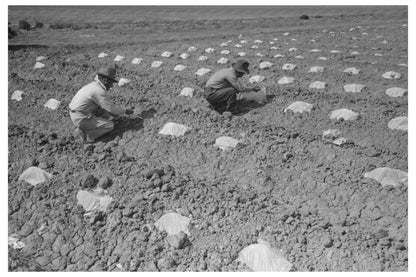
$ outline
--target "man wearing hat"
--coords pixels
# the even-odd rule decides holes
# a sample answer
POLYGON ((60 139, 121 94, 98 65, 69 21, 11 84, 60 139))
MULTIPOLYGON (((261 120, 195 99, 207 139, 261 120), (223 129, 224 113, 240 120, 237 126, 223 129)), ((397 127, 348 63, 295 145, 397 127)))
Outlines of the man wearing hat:
POLYGON ((113 83, 119 82, 116 79, 116 72, 115 68, 103 68, 98 71, 93 82, 81 88, 76 94, 69 105, 71 119, 75 126, 75 135, 86 143, 91 143, 101 136, 113 130, 114 128, 114 124, 112 120, 114 115, 132 114, 134 112, 129 109, 125 109, 118 105, 111 103, 107 94, 107 91, 113 87, 113 83))
POLYGON ((222 69, 216 72, 210 77, 205 86, 204 95, 207 101, 219 112, 226 111, 235 112, 235 105, 237 98, 237 93, 240 93, 252 91, 259 91, 262 89, 258 86, 244 86, 239 83, 238 78, 241 78, 245 73, 249 74, 249 63, 245 60, 240 59, 232 63, 232 67, 228 68, 222 69))

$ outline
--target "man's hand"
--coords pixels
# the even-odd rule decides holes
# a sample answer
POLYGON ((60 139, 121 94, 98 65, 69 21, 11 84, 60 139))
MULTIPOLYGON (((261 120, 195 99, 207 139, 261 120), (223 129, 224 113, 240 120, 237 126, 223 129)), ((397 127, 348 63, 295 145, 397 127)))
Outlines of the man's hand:
POLYGON ((257 92, 261 90, 262 89, 258 86, 254 86, 256 87, 253 87, 253 91, 257 92))
POLYGON ((134 113, 133 109, 126 109, 125 112, 126 115, 130 115, 134 113))

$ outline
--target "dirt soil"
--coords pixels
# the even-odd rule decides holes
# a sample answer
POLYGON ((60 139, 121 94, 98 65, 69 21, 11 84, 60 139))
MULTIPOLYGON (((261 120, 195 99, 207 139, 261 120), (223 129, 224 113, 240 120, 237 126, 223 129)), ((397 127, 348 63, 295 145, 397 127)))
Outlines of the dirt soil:
POLYGON ((408 68, 397 64, 407 63, 408 45, 407 14, 386 18, 379 16, 326 16, 302 21, 298 18, 249 20, 244 24, 237 20, 175 21, 143 26, 120 24, 100 24, 95 28, 76 30, 52 30, 47 28, 21 33, 9 41, 8 102, 8 234, 17 234, 26 247, 19 249, 9 248, 9 271, 249 271, 244 265, 236 261, 239 251, 261 238, 280 250, 293 265, 292 271, 408 271, 408 186, 386 187, 363 177, 364 173, 379 167, 390 167, 408 172, 408 133, 387 129, 387 122, 397 116, 408 116, 408 97, 392 98, 384 93, 390 86, 407 88, 408 68), (82 145, 74 140, 67 106, 76 92, 92 80, 100 66, 112 64, 117 54, 127 57, 118 66, 118 76, 132 80, 128 85, 113 88, 112 101, 135 108, 135 116, 118 122, 118 129, 92 145, 82 145), (234 59, 240 51, 247 52, 252 75, 262 75, 267 78, 260 84, 267 89, 268 101, 265 105, 242 104, 242 112, 229 118, 211 110, 200 94, 207 76, 196 77, 195 73, 201 66, 215 71, 224 66, 217 63, 223 48, 231 51, 227 58, 234 59), (108 176, 113 184, 105 190, 114 200, 106 212, 91 219, 77 203, 76 194, 82 187, 82 178, 91 173, 97 178, 108 176), (172 249, 165 240, 167 234, 158 231, 152 224, 168 211, 175 211, 191 219, 189 243, 179 249, 172 249), (17 180, 22 172, 31 165, 41 166, 54 175, 51 180, 35 187, 17 180), (161 137, 157 132, 169 121, 187 125, 193 129, 182 138, 161 137), (339 108, 347 108, 361 114, 356 121, 332 121, 328 113, 339 108), (323 141, 322 132, 328 129, 339 129, 349 143, 339 146, 323 141), (214 147, 215 139, 225 134, 243 142, 230 152, 214 147), (294 101, 304 101, 315 105, 311 113, 300 115, 282 111, 294 101), (342 86, 352 83, 366 85, 362 93, 345 93, 342 86), (50 97, 62 102, 58 110, 54 111, 42 107, 50 97), (197 92, 193 98, 178 96, 183 87, 193 87, 197 92), (385 80, 380 75, 391 70, 402 74, 401 79, 385 80), (328 85, 324 90, 311 90, 308 85, 314 81, 325 81, 328 85), (24 90, 23 100, 19 102, 9 99, 14 90, 24 90), (37 56, 46 56, 44 69, 33 69, 37 56), (361 70, 359 75, 346 75, 343 70, 354 65, 361 70), (295 81, 288 85, 278 85, 277 81, 284 76, 294 77, 295 81), (269 61, 274 64, 269 70, 259 70, 260 61, 269 61), (296 64, 296 70, 287 72, 281 69, 284 63, 296 64), (323 73, 308 73, 311 66, 324 66, 323 73), (178 63, 188 67, 182 72, 172 71, 178 63), (251 48, 255 39, 264 40, 257 50, 251 48), (160 68, 149 68, 156 59, 164 62, 160 68), (165 51, 173 52, 174 58, 164 58, 159 55, 165 51), (140 65, 130 64, 134 57, 144 58, 140 65), (153 169, 161 169, 149 179, 146 173, 153 169), (233 47, 243 39, 249 41, 241 48, 233 47), (209 46, 216 50, 211 55, 203 52, 209 46), (106 59, 97 58, 102 51, 110 55, 106 59), (185 52, 191 56, 183 61, 179 55, 185 52), (200 55, 209 56, 207 61, 197 61, 200 55), (228 47, 220 47, 220 43, 232 40, 228 47), (191 45, 199 49, 195 52, 186 51, 191 45), (331 54, 330 50, 340 50, 339 54, 331 54), (280 52, 284 58, 272 58, 280 52), (287 52, 295 46, 298 52, 287 52), (273 46, 268 43, 278 37, 273 46), (313 54, 312 49, 322 50, 313 54), (323 55, 327 60, 318 60, 323 55))

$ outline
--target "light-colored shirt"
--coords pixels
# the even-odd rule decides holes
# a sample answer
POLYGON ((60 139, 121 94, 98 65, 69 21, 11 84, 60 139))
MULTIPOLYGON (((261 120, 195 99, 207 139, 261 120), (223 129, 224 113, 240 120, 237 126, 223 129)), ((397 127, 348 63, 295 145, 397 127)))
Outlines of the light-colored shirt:
POLYGON ((235 71, 231 66, 230 68, 228 68, 222 69, 214 73, 209 79, 206 84, 206 87, 210 87, 217 90, 229 87, 233 87, 240 92, 244 92, 247 91, 252 90, 251 88, 243 85, 238 81, 235 71))
POLYGON ((108 97, 106 88, 96 77, 93 82, 81 88, 76 94, 69 105, 70 110, 73 111, 79 112, 83 114, 88 115, 94 114, 96 110, 100 107, 111 113, 120 115, 125 113, 125 109, 118 105, 111 102, 108 97))

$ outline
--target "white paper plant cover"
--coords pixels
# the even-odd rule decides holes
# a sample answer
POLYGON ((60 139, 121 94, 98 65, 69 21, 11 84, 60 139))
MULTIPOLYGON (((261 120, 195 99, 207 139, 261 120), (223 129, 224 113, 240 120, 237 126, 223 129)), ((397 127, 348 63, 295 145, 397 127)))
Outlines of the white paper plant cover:
POLYGON ((259 64, 259 68, 262 69, 266 69, 270 68, 273 64, 269 62, 265 61, 266 62, 262 62, 259 64))
POLYGON ((40 62, 47 59, 48 58, 44 56, 40 56, 36 58, 36 62, 40 62))
POLYGON ((284 36, 288 36, 289 34, 289 32, 286 32, 282 35, 284 36))
POLYGON ((17 90, 15 91, 14 91, 11 97, 12 100, 21 101, 22 99, 22 95, 25 94, 23 91, 17 90))
POLYGON ((341 132, 339 130, 335 129, 330 129, 323 131, 323 138, 326 139, 334 139, 338 138, 341 134, 341 132))
POLYGON ((250 48, 254 49, 258 49, 259 47, 256 45, 254 45, 250 48))
POLYGON ((8 237, 8 245, 12 247, 14 249, 21 249, 25 247, 25 244, 21 241, 19 240, 19 236, 15 234, 13 234, 8 237))
POLYGON ((124 57, 120 55, 117 55, 114 60, 115 61, 123 61, 124 59, 124 57))
POLYGON ((229 45, 226 43, 221 43, 220 45, 221 47, 225 47, 229 45))
POLYGON ((359 52, 355 51, 351 52, 351 55, 359 55, 359 52))
POLYGON ((227 136, 223 136, 216 139, 214 146, 218 147, 223 150, 229 150, 236 147, 237 145, 240 141, 231 137, 227 136))
POLYGON ((305 102, 299 101, 298 101, 291 104, 286 108, 284 110, 285 113, 288 110, 290 110, 294 112, 295 113, 311 112, 313 105, 305 102))
POLYGON ((164 215, 157 220, 154 224, 157 229, 162 232, 162 231, 166 231, 169 235, 174 235, 179 233, 182 231, 188 235, 190 235, 188 228, 190 222, 190 218, 180 215, 181 214, 171 212, 164 215))
POLYGON ((312 82, 309 86, 310 89, 324 89, 327 85, 327 83, 319 81, 316 81, 312 82))
POLYGON ((181 65, 177 65, 174 67, 174 71, 183 71, 186 67, 187 66, 181 65))
POLYGON ((223 57, 221 57, 217 62, 217 63, 222 64, 224 64, 228 62, 228 59, 223 57))
POLYGON ((256 56, 261 57, 263 57, 263 54, 259 53, 257 53, 256 56))
POLYGON ((208 59, 208 57, 204 56, 200 56, 198 59, 198 61, 204 61, 208 59))
POLYGON ((325 57, 318 57, 318 60, 322 60, 326 61, 328 59, 325 57))
POLYGON ((242 45, 238 44, 235 44, 234 47, 238 48, 242 48, 242 45))
POLYGON ((181 96, 184 96, 193 97, 194 90, 193 88, 185 87, 185 89, 184 87, 180 93, 181 96))
POLYGON ((122 86, 130 82, 130 80, 125 78, 120 78, 119 82, 118 83, 119 86, 122 86))
POLYGON ((48 100, 44 105, 44 107, 54 110, 57 110, 59 107, 61 102, 55 99, 52 98, 48 100))
POLYGON ((385 73, 382 76, 383 78, 388 79, 399 79, 401 76, 401 74, 397 72, 391 71, 389 71, 385 73))
POLYGON ((352 75, 356 75, 359 74, 360 70, 354 67, 349 67, 351 68, 347 68, 342 72, 347 73, 352 75))
POLYGON ((275 46, 273 46, 269 48, 271 49, 269 50, 275 50, 279 49, 275 46))
POLYGON ((260 44, 264 42, 262 40, 258 40, 258 39, 253 42, 255 43, 257 43, 260 44))
POLYGON ((344 138, 344 137, 340 137, 331 142, 334 144, 340 146, 346 143, 347 143, 347 139, 344 138))
POLYGON ((264 80, 265 78, 264 76, 256 75, 249 78, 249 83, 258 83, 264 80))
POLYGON ((227 55, 231 52, 228 50, 223 50, 219 53, 223 55, 227 55))
POLYGON ((241 40, 240 43, 245 44, 249 42, 246 40, 241 40))
POLYGON ((336 54, 341 52, 338 50, 333 50, 329 53, 336 54))
POLYGON ((206 51, 204 52, 208 53, 212 53, 216 50, 212 48, 208 48, 204 50, 206 51))
POLYGON ((364 178, 370 178, 375 180, 381 184, 383 186, 387 186, 389 185, 393 186, 397 186, 401 184, 402 183, 407 185, 408 177, 408 173, 403 171, 386 167, 380 167, 382 168, 377 168, 371 171, 364 174, 364 178))
POLYGON ((281 251, 277 249, 273 248, 266 242, 258 238, 258 244, 252 244, 246 247, 240 252, 237 260, 244 264, 252 270, 256 272, 288 272, 292 268, 292 264, 287 260, 284 257, 281 251))
POLYGON ((290 70, 290 71, 295 69, 296 67, 296 65, 288 63, 287 63, 283 65, 282 68, 284 70, 290 70))
POLYGON ((295 55, 295 58, 299 59, 303 59, 305 58, 301 55, 297 55, 296 57, 295 55))
POLYGON ((182 53, 180 56, 181 59, 186 59, 190 56, 186 53, 182 53))
POLYGON ((292 77, 281 77, 283 78, 279 79, 278 84, 280 84, 280 85, 292 83, 294 80, 294 78, 292 77))
POLYGON ((201 76, 205 75, 205 74, 210 72, 212 70, 205 68, 200 68, 195 74, 199 76, 201 76))
POLYGON ((21 181, 25 181, 34 186, 38 184, 42 183, 52 178, 52 174, 49 173, 37 167, 31 166, 23 172, 20 176, 18 180, 21 181))
POLYGON ((101 195, 97 193, 91 192, 84 190, 80 190, 77 194, 77 203, 83 207, 86 212, 90 212, 94 210, 105 211, 110 203, 112 202, 112 197, 105 195, 101 195))
POLYGON ((189 47, 188 50, 189 52, 193 52, 197 50, 197 48, 193 46, 189 47))
POLYGON ((331 112, 330 116, 330 120, 331 119, 341 120, 339 119, 347 120, 355 120, 358 118, 359 114, 353 111, 343 108, 342 109, 338 109, 331 112))
POLYGON ((270 41, 269 43, 270 45, 274 45, 276 43, 274 41, 270 41))
POLYGON ((104 58, 108 56, 109 55, 103 52, 99 54, 98 57, 100 58, 104 58))
POLYGON ((287 50, 290 52, 294 52, 298 50, 297 48, 291 48, 287 50))
POLYGON ((278 38, 273 38, 273 41, 278 41, 278 38))
POLYGON ((40 62, 36 62, 34 67, 35 69, 39 69, 45 67, 45 64, 44 64, 40 62))
POLYGON ((185 135, 186 132, 190 130, 190 128, 184 125, 179 124, 171 122, 167 122, 159 132, 159 134, 164 135, 168 135, 176 137, 179 137, 185 135))
POLYGON ((251 91, 245 93, 241 95, 241 99, 243 99, 249 101, 254 101, 260 104, 263 104, 267 102, 267 96, 265 88, 262 88, 259 92, 251 91))
POLYGON ((239 51, 238 56, 243 57, 247 55, 245 52, 240 52, 239 51))
POLYGON ((157 68, 161 66, 163 62, 159 61, 154 61, 153 63, 152 61, 151 67, 153 68, 157 68))
POLYGON ((284 55, 278 54, 277 54, 272 57, 276 58, 280 58, 284 57, 284 55))
POLYGON ((317 73, 325 71, 324 70, 324 68, 319 66, 313 66, 315 67, 311 67, 309 71, 309 72, 313 73, 317 73))
POLYGON ((132 64, 139 64, 144 60, 141 58, 135 58, 132 60, 132 64))
POLYGON ((391 119, 388 123, 388 128, 392 129, 393 130, 397 130, 408 131, 408 118, 403 116, 399 117, 398 117, 391 119))
POLYGON ((161 56, 164 57, 168 58, 172 56, 172 53, 168 51, 166 51, 162 53, 161 56))
POLYGON ((344 85, 344 88, 345 92, 350 92, 355 93, 363 91, 361 90, 366 86, 359 84, 346 84, 348 85, 344 85))
POLYGON ((384 54, 376 53, 373 55, 382 57, 383 55, 384 54))
POLYGON ((322 51, 319 49, 311 49, 313 50, 309 51, 313 53, 320 52, 322 51))
POLYGON ((389 96, 392 97, 403 97, 407 92, 407 90, 402 88, 397 87, 394 87, 387 89, 385 93, 389 96))

